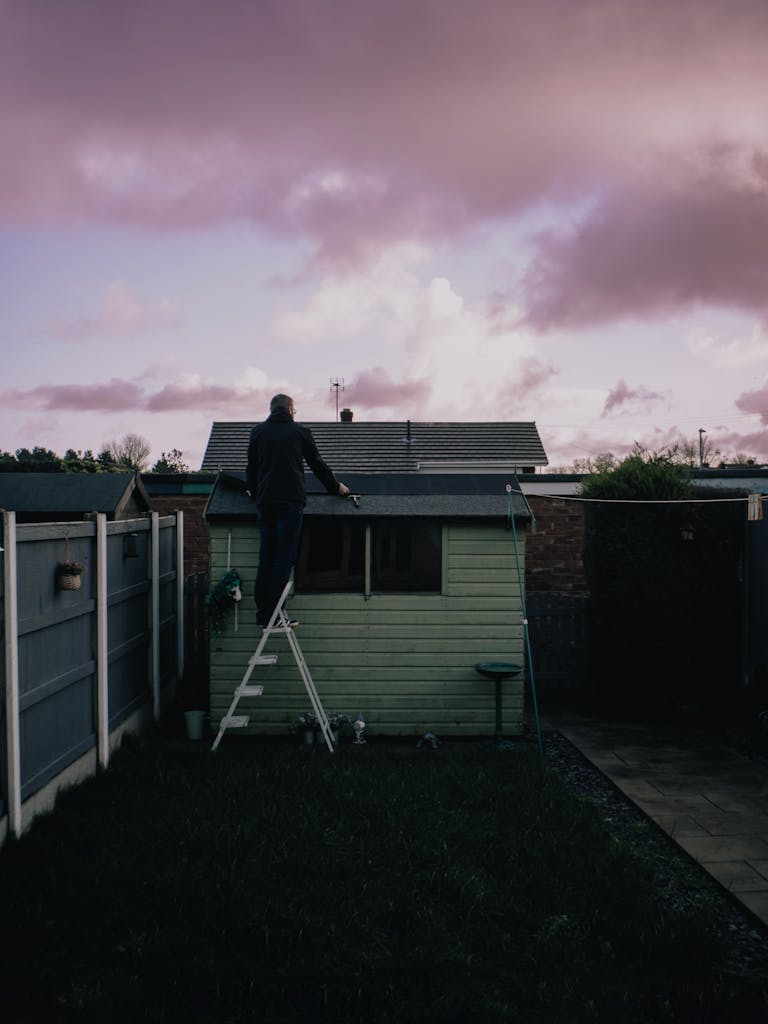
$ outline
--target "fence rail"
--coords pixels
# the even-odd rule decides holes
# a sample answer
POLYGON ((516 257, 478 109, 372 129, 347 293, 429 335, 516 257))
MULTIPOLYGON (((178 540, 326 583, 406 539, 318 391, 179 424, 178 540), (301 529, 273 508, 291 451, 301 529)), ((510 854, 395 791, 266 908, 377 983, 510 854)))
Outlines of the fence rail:
POLYGON ((172 695, 184 662, 183 541, 183 514, 109 523, 102 514, 87 522, 17 525, 14 512, 3 512, 3 575, 0 598, 5 656, 0 669, 3 727, 0 731, 0 811, 4 816, 0 840, 8 830, 18 836, 35 814, 53 801, 57 789, 70 781, 73 772, 88 774, 109 762, 110 754, 125 729, 135 727, 137 718, 157 718, 172 695), (75 587, 61 585, 57 567, 64 561, 78 561, 87 567, 75 587))

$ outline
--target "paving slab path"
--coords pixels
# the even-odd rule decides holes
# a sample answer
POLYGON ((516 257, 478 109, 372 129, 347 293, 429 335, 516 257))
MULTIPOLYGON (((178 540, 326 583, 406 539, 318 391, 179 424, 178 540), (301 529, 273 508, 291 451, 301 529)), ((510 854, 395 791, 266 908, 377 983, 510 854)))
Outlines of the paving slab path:
POLYGON ((768 766, 739 753, 709 733, 694 728, 628 723, 611 723, 574 715, 553 716, 548 725, 559 730, 574 746, 683 849, 763 923, 768 925, 768 766))

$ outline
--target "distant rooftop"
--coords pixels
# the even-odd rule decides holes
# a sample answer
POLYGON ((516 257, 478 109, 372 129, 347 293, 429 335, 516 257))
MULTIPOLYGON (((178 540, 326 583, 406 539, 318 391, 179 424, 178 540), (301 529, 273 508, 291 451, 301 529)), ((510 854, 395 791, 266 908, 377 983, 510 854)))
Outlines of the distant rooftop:
POLYGON ((134 472, 71 473, 1 472, 0 477, 0 507, 27 516, 50 516, 53 520, 68 517, 77 518, 96 511, 116 516, 127 509, 147 511, 149 507, 148 499, 140 480, 134 472))
MULTIPOLYGON (((336 475, 351 472, 363 473, 508 472, 512 469, 524 470, 548 464, 535 422, 305 422, 311 430, 321 454, 336 475)), ((255 422, 233 422, 215 421, 212 427, 201 470, 237 472, 245 469, 249 437, 255 422)))

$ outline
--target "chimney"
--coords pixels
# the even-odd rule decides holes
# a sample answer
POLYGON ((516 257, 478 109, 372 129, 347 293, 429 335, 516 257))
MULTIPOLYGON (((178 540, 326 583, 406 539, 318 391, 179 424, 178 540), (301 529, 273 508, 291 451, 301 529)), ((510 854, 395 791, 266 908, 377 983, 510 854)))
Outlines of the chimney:
POLYGON ((341 422, 353 422, 353 412, 350 408, 345 408, 340 411, 339 416, 341 422))

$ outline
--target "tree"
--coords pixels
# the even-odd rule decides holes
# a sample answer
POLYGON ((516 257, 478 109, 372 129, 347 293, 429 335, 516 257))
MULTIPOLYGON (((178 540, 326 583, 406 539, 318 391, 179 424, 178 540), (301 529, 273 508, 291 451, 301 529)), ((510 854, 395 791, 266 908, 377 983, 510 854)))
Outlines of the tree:
POLYGON ((54 451, 36 445, 32 450, 21 448, 16 450, 17 472, 62 472, 61 459, 54 451))
POLYGON ((162 452, 161 457, 150 470, 154 473, 184 473, 189 472, 189 467, 183 460, 183 453, 180 449, 173 448, 168 453, 162 452))
POLYGON ((94 456, 92 451, 89 448, 84 451, 76 450, 70 448, 65 453, 64 457, 61 461, 64 472, 90 473, 101 472, 103 468, 94 456))
POLYGON ((119 440, 110 442, 108 448, 118 468, 127 469, 132 469, 139 472, 145 469, 151 449, 147 439, 138 434, 127 434, 119 440))
POLYGON ((587 477, 581 484, 581 497, 608 500, 683 500, 691 495, 690 475, 684 464, 676 462, 671 452, 650 453, 636 445, 632 454, 613 466, 605 463, 605 467, 587 477))
POLYGON ((611 451, 599 454, 593 458, 590 456, 583 459, 575 459, 570 465, 552 468, 548 472, 554 473, 573 474, 591 474, 600 472, 614 468, 620 463, 617 458, 611 451))

